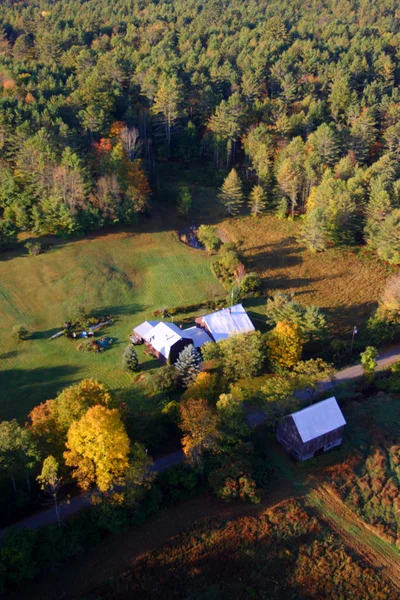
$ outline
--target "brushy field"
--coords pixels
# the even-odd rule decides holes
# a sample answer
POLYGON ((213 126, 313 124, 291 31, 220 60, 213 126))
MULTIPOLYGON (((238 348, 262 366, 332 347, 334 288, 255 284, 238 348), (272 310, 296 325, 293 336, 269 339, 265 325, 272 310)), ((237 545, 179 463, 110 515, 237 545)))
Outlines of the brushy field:
POLYGON ((256 271, 261 277, 267 292, 271 293, 275 291, 294 292, 298 301, 304 304, 315 304, 327 312, 333 330, 342 335, 356 325, 362 327, 373 311, 381 294, 386 280, 391 270, 364 250, 350 249, 331 249, 321 254, 313 254, 306 250, 297 240, 301 221, 278 220, 274 215, 268 214, 260 218, 245 217, 233 220, 227 219, 220 225, 239 246, 245 258, 248 269, 256 271))
POLYGON ((257 516, 236 518, 229 521, 207 519, 197 523, 186 532, 172 539, 165 545, 145 554, 132 563, 132 567, 120 577, 97 590, 88 598, 121 599, 133 597, 137 600, 168 597, 172 599, 186 597, 202 600, 210 597, 222 600, 233 598, 289 598, 308 599, 312 598, 338 600, 342 598, 392 600, 398 597, 398 591, 374 568, 366 565, 362 558, 353 554, 335 534, 298 501, 292 499, 266 510, 261 510, 257 516))
POLYGON ((351 429, 348 434, 353 446, 353 450, 344 461, 328 470, 327 475, 332 482, 331 489, 332 493, 336 493, 341 500, 352 511, 380 538, 400 550, 400 502, 399 498, 400 480, 400 441, 398 427, 400 416, 400 396, 390 396, 381 392, 375 398, 369 398, 368 403, 353 402, 347 407, 351 429))
MULTIPOLYGON (((191 249, 180 243, 173 231, 109 233, 75 241, 56 242, 50 251, 36 257, 30 256, 23 250, 1 256, 0 264, 0 419, 18 418, 23 420, 31 408, 54 395, 65 386, 87 377, 96 377, 115 391, 131 386, 132 376, 121 369, 121 356, 133 326, 152 316, 152 310, 164 307, 174 307, 211 299, 224 292, 211 273, 208 256, 202 252, 191 249), (115 324, 103 332, 114 339, 112 347, 100 355, 81 353, 76 350, 77 343, 63 338, 51 341, 47 338, 61 328, 71 308, 80 304, 99 313, 109 313, 117 316, 115 324), (12 326, 23 324, 33 333, 31 339, 16 343, 11 336, 12 326)), ((159 362, 149 360, 140 348, 139 353, 146 369, 158 366, 159 362)))

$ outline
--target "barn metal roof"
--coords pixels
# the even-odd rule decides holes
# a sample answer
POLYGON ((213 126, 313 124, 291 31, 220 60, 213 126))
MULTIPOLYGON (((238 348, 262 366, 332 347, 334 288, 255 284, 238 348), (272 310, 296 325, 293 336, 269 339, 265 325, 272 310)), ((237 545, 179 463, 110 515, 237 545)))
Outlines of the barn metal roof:
POLYGON ((215 341, 219 341, 228 338, 231 334, 238 333, 245 333, 256 330, 241 303, 228 308, 206 315, 203 318, 215 341))
POLYGON ((182 334, 184 337, 192 339, 194 344, 195 348, 199 348, 204 344, 208 342, 212 342, 212 340, 205 330, 203 328, 194 326, 194 327, 189 328, 182 331, 182 334))
POLYGON ((174 324, 172 323, 159 322, 152 330, 149 338, 145 341, 148 341, 154 349, 161 353, 166 358, 168 358, 170 353, 171 347, 177 342, 183 339, 182 330, 174 324))
POLYGON ((159 324, 159 321, 145 321, 140 325, 133 330, 134 332, 147 341, 147 340, 155 326, 159 324))
POLYGON ((332 397, 291 414, 301 438, 304 443, 316 438, 345 425, 346 423, 335 397, 332 397))

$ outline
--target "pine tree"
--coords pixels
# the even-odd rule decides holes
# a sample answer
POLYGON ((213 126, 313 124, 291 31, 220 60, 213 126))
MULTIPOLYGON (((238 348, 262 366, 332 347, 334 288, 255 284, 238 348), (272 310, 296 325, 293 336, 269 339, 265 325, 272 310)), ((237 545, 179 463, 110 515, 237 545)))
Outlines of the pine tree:
POLYGON ((375 249, 378 248, 383 224, 386 219, 392 212, 392 206, 390 197, 385 187, 382 177, 379 177, 371 182, 370 198, 366 209, 367 221, 365 228, 365 235, 367 243, 375 249))
POLYGON ((125 348, 125 350, 123 354, 123 364, 124 368, 133 371, 138 371, 139 369, 139 363, 136 351, 132 345, 130 345, 125 348))
POLYGON ((339 144, 335 132, 331 126, 325 123, 323 123, 308 138, 308 145, 312 150, 312 152, 324 168, 325 167, 334 165, 337 161, 340 151, 339 144))
POLYGON ((235 169, 232 169, 228 176, 226 178, 221 188, 221 192, 219 196, 227 212, 230 216, 234 216, 239 212, 244 200, 240 179, 235 169))
POLYGON ((175 368, 177 369, 181 382, 187 387, 195 382, 201 369, 200 362, 201 364, 201 358, 199 353, 193 345, 189 345, 180 352, 178 359, 175 364, 175 368))
POLYGON ((257 216, 261 214, 265 210, 266 206, 266 195, 261 185, 255 185, 252 190, 249 197, 249 201, 250 211, 253 216, 257 216))
POLYGON ((152 110, 157 122, 161 127, 165 134, 168 147, 170 149, 173 129, 181 115, 180 105, 182 98, 182 90, 180 82, 175 77, 171 78, 165 75, 160 80, 158 89, 154 99, 152 110))
POLYGON ((325 215, 323 209, 317 208, 307 213, 303 221, 300 241, 304 242, 309 250, 312 252, 320 252, 326 250, 329 244, 329 234, 325 215))

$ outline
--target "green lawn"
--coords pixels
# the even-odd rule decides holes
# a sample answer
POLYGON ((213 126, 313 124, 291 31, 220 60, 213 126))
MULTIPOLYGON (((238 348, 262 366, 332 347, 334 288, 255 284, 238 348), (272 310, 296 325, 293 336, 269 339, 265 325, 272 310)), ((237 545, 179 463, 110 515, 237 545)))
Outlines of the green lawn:
MULTIPOLYGON (((200 251, 191 249, 180 243, 173 231, 110 233, 76 241, 56 242, 52 250, 37 257, 28 256, 24 251, 18 251, 2 256, 0 263, 0 418, 9 419, 14 417, 23 420, 31 408, 54 395, 65 386, 87 377, 96 377, 114 390, 128 388, 132 381, 131 375, 120 368, 121 355, 133 326, 152 316, 153 309, 199 302, 225 293, 211 273, 208 256, 200 251), (49 341, 49 337, 58 330, 64 321, 70 306, 79 304, 116 315, 117 322, 104 333, 114 338, 113 347, 100 355, 77 353, 76 342, 65 339, 49 341), (10 334, 12 327, 17 324, 25 325, 32 333, 31 340, 15 343, 10 334)), ((140 348, 140 358, 147 360, 143 368, 153 368, 157 363, 146 358, 140 348)))

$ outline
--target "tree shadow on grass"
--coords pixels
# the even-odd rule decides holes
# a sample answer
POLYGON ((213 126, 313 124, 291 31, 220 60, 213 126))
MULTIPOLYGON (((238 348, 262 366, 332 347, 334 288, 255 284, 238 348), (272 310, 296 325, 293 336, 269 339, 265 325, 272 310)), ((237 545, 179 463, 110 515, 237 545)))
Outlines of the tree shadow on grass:
POLYGON ((134 318, 135 314, 144 312, 150 310, 151 306, 132 303, 133 304, 117 305, 110 305, 95 309, 91 311, 92 316, 97 318, 102 316, 109 315, 116 317, 130 315, 134 318))
POLYGON ((156 358, 152 358, 143 362, 140 362, 140 372, 144 372, 156 369, 160 367, 162 363, 158 360, 156 358))
POLYGON ((29 411, 37 405, 44 401, 55 397, 59 391, 74 383, 79 379, 77 375, 80 369, 69 365, 63 365, 49 368, 43 367, 32 369, 11 369, 0 371, 0 418, 11 419, 15 417, 22 422, 26 417, 29 411))
POLYGON ((58 327, 57 327, 46 330, 40 331, 33 331, 30 335, 28 339, 30 340, 49 339, 54 335, 59 332, 62 331, 63 327, 62 326, 58 327))
POLYGON ((2 354, 0 354, 0 360, 5 360, 9 359, 14 358, 18 355, 18 351, 17 350, 13 350, 2 354))

